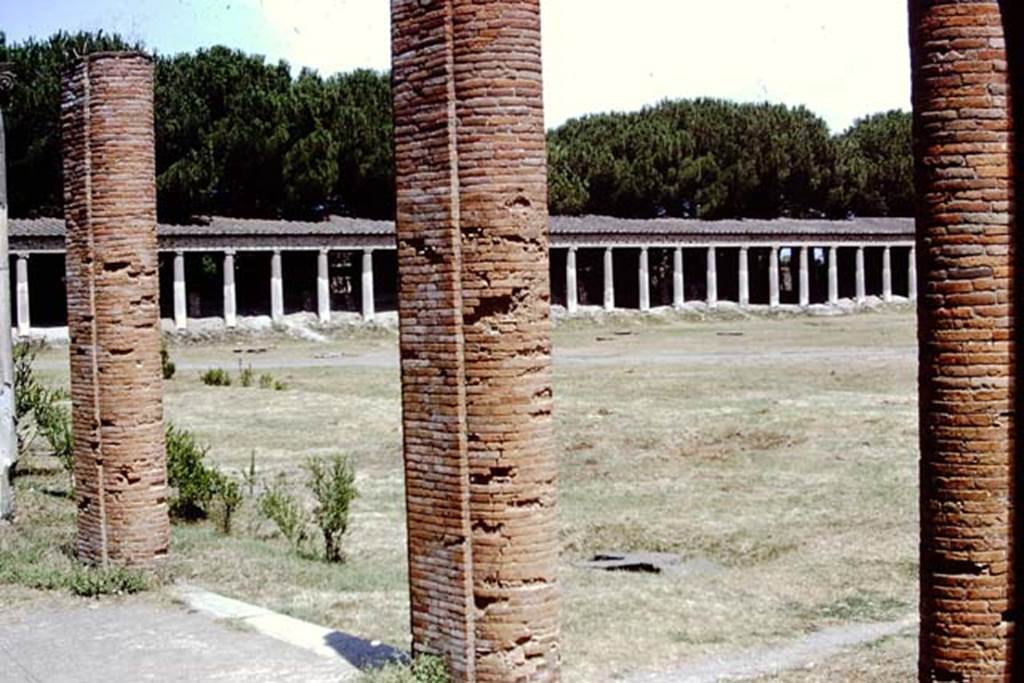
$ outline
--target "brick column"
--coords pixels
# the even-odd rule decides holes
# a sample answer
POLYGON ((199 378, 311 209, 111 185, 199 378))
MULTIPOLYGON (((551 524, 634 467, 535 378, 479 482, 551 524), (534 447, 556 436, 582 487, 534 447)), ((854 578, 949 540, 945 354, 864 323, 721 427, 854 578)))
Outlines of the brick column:
POLYGON ((540 16, 538 0, 392 0, 403 405, 414 653, 437 652, 447 657, 457 681, 556 680, 558 673, 557 527, 555 517, 555 461, 552 448, 545 149, 540 70, 540 16))
POLYGON ((608 247, 604 249, 603 260, 604 298, 604 308, 607 312, 615 309, 614 265, 613 254, 613 247, 608 247))
POLYGON ((1013 397, 1014 273, 1012 123, 1008 93, 1007 58, 1000 1, 911 0, 917 182, 917 227, 923 290, 919 307, 921 456, 921 623, 919 680, 998 681, 1020 679, 1010 666, 1016 611, 1013 596, 1014 402, 1013 397))
POLYGON ((169 529, 162 415, 153 107, 153 68, 149 58, 133 53, 100 53, 80 61, 64 75, 62 101, 65 218, 67 226, 67 273, 76 496, 78 513, 76 554, 91 563, 151 566, 168 553, 169 529))

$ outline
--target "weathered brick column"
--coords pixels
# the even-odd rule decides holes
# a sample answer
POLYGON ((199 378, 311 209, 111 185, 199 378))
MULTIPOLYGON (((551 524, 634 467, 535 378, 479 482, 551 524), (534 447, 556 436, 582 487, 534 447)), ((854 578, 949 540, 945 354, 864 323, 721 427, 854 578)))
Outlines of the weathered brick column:
POLYGON ((999 681, 1015 679, 1010 669, 1015 617, 1013 590, 1014 351, 1013 137, 1001 3, 991 0, 911 0, 911 9, 918 200, 918 254, 921 283, 919 311, 921 445, 921 605, 920 677, 921 681, 999 681))
POLYGON ((147 57, 133 53, 102 53, 87 57, 65 73, 62 100, 65 214, 67 225, 67 275, 76 495, 79 512, 76 553, 90 563, 150 566, 165 556, 170 545, 162 415, 156 226, 155 166, 153 112, 153 66, 147 57))
POLYGON ((552 447, 546 175, 541 78, 539 0, 392 0, 404 428, 414 651, 444 654, 459 681, 556 680, 558 675, 557 529, 555 515, 555 464, 552 447))

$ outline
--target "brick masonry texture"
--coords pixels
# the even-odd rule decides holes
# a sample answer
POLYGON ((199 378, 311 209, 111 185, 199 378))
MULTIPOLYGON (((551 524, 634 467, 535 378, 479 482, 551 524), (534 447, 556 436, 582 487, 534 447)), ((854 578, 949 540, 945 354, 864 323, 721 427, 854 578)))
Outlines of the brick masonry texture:
POLYGON ((402 372, 413 638, 415 651, 443 654, 459 680, 502 681, 545 681, 559 678, 556 477, 552 444, 547 211, 538 0, 392 0, 402 372))
POLYGON ((911 0, 911 17, 918 196, 918 257, 923 289, 919 310, 921 447, 921 597, 920 676, 921 681, 1016 681, 1010 669, 1014 634, 1013 576, 1014 340, 1014 274, 1013 129, 1002 4, 991 0, 911 0))
POLYGON ((100 53, 81 60, 65 73, 62 94, 62 123, 71 376, 76 494, 79 514, 75 548, 80 559, 92 563, 151 567, 167 554, 170 539, 162 415, 157 258, 153 94, 153 68, 149 58, 133 53, 100 53))

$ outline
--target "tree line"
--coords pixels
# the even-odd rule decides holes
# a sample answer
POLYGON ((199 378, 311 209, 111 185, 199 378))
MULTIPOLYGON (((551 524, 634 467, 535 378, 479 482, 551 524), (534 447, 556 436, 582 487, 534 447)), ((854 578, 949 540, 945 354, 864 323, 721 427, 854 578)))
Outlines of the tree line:
MULTIPOLYGON (((866 117, 840 135, 831 135, 824 121, 805 108, 701 99, 664 102, 637 112, 593 115, 570 121, 548 133, 551 212, 559 214, 601 214, 628 217, 819 217, 913 215, 913 185, 910 114, 894 111, 866 117)), ((222 46, 184 54, 155 57, 155 91, 158 210, 162 221, 186 221, 196 216, 213 215, 316 220, 334 214, 382 219, 394 216, 390 75, 365 69, 326 77, 305 68, 294 78, 286 61, 271 65, 262 58, 222 46)), ((61 215, 60 82, 62 69, 75 56, 103 50, 142 49, 117 36, 100 33, 57 34, 47 39, 9 44, 0 32, 0 61, 12 61, 18 82, 6 114, 11 213, 23 217, 61 215)))

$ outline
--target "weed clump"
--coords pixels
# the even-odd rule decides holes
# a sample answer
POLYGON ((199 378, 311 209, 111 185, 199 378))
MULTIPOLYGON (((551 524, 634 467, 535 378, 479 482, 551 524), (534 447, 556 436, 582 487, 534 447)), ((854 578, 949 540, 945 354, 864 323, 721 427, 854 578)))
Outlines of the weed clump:
POLYGON ((221 506, 220 529, 226 535, 230 535, 232 531, 232 522, 234 514, 244 501, 241 488, 236 480, 221 472, 214 472, 213 480, 214 496, 221 506))
POLYGON ((200 379, 202 383, 208 386, 220 386, 224 387, 231 386, 232 382, 230 374, 225 370, 221 368, 213 368, 201 374, 200 379))
POLYGON ((47 566, 39 562, 17 562, 13 561, 0 564, 0 583, 15 584, 39 590, 66 590, 77 596, 84 597, 99 597, 105 595, 119 595, 134 594, 150 589, 150 579, 144 572, 117 567, 92 567, 80 565, 76 563, 68 567, 47 566))
POLYGON ((266 518, 275 524, 278 530, 297 553, 308 536, 309 516, 296 497, 288 491, 286 479, 281 475, 260 497, 258 503, 259 512, 266 518))
POLYGON ((164 380, 169 380, 173 378, 176 372, 176 365, 170 358, 170 354, 165 340, 161 342, 160 354, 162 374, 164 380))
POLYGON ((419 655, 410 665, 396 663, 366 672, 361 679, 361 683, 447 683, 451 680, 447 667, 441 658, 431 655, 419 655))

